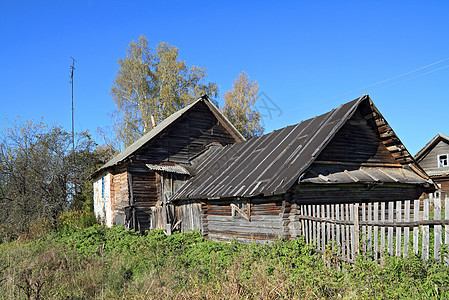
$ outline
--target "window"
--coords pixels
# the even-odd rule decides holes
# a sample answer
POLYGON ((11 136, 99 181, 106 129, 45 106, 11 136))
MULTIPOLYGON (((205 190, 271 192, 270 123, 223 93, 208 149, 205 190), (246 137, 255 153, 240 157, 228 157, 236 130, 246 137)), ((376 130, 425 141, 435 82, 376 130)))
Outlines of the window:
POLYGON ((230 204, 231 208, 231 216, 235 218, 243 218, 247 220, 248 221, 250 221, 251 209, 251 205, 245 200, 238 200, 230 204))
POLYGON ((104 180, 105 182, 104 177, 102 177, 101 184, 101 190, 102 198, 104 198, 104 193, 105 187, 104 180))
POLYGON ((170 197, 180 189, 185 182, 187 178, 187 176, 185 175, 173 173, 165 172, 164 171, 162 175, 163 177, 163 187, 164 201, 167 202, 170 197))
POLYGON ((444 167, 448 167, 449 166, 448 163, 448 154, 441 154, 439 155, 438 156, 438 167, 440 168, 444 167))

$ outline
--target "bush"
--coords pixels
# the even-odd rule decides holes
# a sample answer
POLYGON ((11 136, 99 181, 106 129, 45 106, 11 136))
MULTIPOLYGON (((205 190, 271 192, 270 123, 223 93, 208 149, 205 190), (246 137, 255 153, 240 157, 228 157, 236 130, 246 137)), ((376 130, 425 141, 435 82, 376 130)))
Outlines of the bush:
POLYGON ((381 264, 359 257, 353 265, 342 265, 343 272, 334 266, 328 268, 328 260, 312 252, 302 239, 290 241, 279 241, 265 245, 216 242, 204 239, 199 233, 176 233, 168 237, 161 231, 154 231, 141 235, 119 226, 108 228, 99 225, 83 228, 67 225, 56 231, 48 233, 28 242, 18 240, 0 245, 0 298, 35 296, 39 294, 42 298, 78 298, 120 299, 125 298, 203 298, 207 299, 226 298, 232 299, 249 298, 277 299, 282 298, 358 298, 399 299, 448 298, 449 270, 445 263, 434 261, 424 261, 413 255, 406 258, 386 258, 381 264))

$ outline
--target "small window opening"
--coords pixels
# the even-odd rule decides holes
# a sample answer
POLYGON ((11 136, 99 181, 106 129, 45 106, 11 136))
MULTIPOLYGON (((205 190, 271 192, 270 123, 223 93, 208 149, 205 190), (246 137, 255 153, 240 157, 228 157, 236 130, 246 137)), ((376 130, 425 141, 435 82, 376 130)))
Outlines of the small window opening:
POLYGON ((442 155, 438 155, 438 167, 442 168, 443 167, 448 167, 448 155, 446 154, 440 154, 442 155))
POLYGON ((105 188, 104 183, 104 177, 102 177, 101 184, 101 188, 102 198, 104 198, 104 192, 105 188))
POLYGON ((239 200, 241 201, 235 201, 230 205, 231 207, 231 216, 235 218, 243 218, 247 220, 248 221, 250 221, 251 209, 251 205, 247 202, 249 201, 245 201, 239 200))

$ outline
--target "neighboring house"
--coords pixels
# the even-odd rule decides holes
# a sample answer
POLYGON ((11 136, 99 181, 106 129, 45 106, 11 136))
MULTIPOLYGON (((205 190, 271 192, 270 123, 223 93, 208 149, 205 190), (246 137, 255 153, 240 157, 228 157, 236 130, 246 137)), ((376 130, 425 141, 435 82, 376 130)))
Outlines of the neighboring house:
POLYGON ((441 193, 441 197, 449 196, 449 136, 439 133, 428 143, 415 155, 415 159, 440 188, 436 193, 441 193))
MULTIPOLYGON (((281 238, 291 239, 300 236, 302 218, 299 206, 306 204, 334 204, 386 202, 417 199, 425 192, 432 192, 435 186, 409 153, 368 96, 362 96, 327 113, 302 122, 241 143, 210 147, 196 162, 191 170, 194 175, 170 198, 176 209, 176 219, 182 231, 199 229, 204 235, 216 240, 266 241, 281 238)), ((327 217, 332 212, 327 208, 327 217)), ((447 165, 447 160, 441 162, 447 165)), ((310 216, 315 216, 314 210, 310 216)))
POLYGON ((203 154, 210 147, 216 145, 224 146, 244 141, 245 139, 207 98, 203 97, 168 117, 145 135, 109 161, 92 175, 94 182, 94 208, 96 216, 108 226, 120 224, 142 232, 148 229, 166 229, 170 230, 173 225, 173 209, 166 205, 167 201, 191 175, 189 170, 193 161, 203 154))

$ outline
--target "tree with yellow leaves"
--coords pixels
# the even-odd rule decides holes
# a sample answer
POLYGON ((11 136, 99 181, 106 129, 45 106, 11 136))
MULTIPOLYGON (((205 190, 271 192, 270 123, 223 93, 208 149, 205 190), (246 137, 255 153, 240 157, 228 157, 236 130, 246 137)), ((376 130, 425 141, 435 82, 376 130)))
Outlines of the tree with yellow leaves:
POLYGON ((258 97, 258 83, 254 80, 250 80, 245 71, 242 71, 239 76, 234 82, 232 90, 226 92, 224 96, 225 104, 221 109, 223 113, 243 136, 247 139, 255 136, 259 136, 263 133, 264 128, 261 124, 261 114, 253 108, 258 97))

